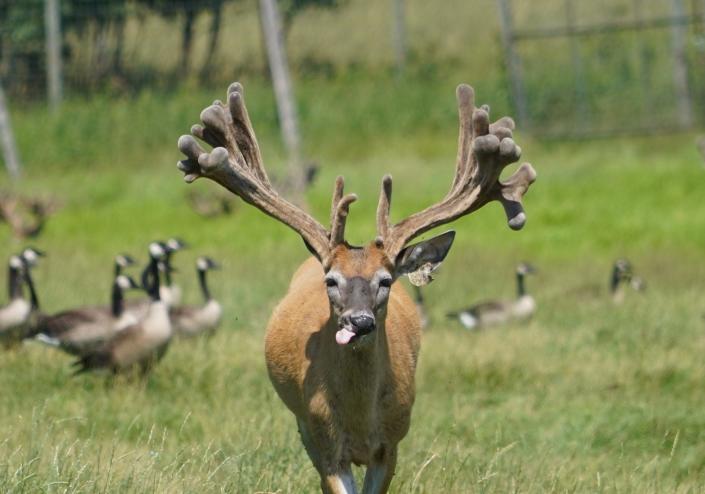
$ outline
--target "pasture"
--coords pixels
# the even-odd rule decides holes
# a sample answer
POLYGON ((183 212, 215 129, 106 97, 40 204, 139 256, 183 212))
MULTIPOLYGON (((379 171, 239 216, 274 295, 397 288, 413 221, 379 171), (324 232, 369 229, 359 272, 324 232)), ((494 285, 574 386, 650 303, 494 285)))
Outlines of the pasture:
MULTIPOLYGON (((703 169, 691 135, 575 142, 539 142, 519 133, 516 139, 540 176, 524 201, 529 221, 521 233, 508 230, 501 207, 493 203, 472 217, 455 222, 456 242, 434 283, 425 290, 432 319, 423 339, 412 428, 401 446, 393 492, 705 492, 705 295, 703 169), (514 295, 513 266, 529 259, 540 271, 527 282, 539 305, 531 323, 473 333, 444 318, 445 312, 488 297, 514 295), (611 262, 624 255, 649 284, 646 293, 628 293, 623 306, 612 305, 607 288, 611 262)), ((145 261, 148 241, 178 234, 193 246, 175 259, 187 301, 198 301, 192 260, 203 252, 222 262, 224 269, 211 277, 214 294, 225 304, 225 322, 213 339, 175 342, 155 372, 143 382, 92 375, 71 377, 70 357, 31 342, 0 357, 0 492, 47 492, 315 492, 319 480, 300 443, 293 418, 271 389, 263 361, 263 335, 268 316, 307 252, 298 236, 239 202, 233 215, 204 220, 189 208, 184 197, 188 189, 215 190, 216 185, 205 181, 186 186, 176 168, 176 139, 194 123, 201 109, 224 91, 186 90, 169 94, 144 93, 129 100, 94 98, 71 101, 58 117, 39 107, 13 108, 17 135, 27 166, 21 190, 53 196, 62 206, 35 244, 49 253, 35 273, 43 309, 50 312, 78 305, 107 302, 113 254, 126 251, 145 261)), ((364 243, 374 236, 374 214, 381 175, 389 171, 395 178, 393 220, 442 198, 450 185, 456 149, 455 81, 426 83, 360 82, 356 85, 301 83, 299 94, 308 154, 321 161, 321 173, 307 199, 317 219, 326 219, 334 176, 341 173, 361 199, 352 206, 347 235, 352 242, 364 243)), ((282 162, 269 88, 257 80, 245 81, 249 109, 269 169, 282 162)), ((0 227, 0 259, 22 247, 0 227)), ((480 102, 496 97, 477 87, 480 102)))

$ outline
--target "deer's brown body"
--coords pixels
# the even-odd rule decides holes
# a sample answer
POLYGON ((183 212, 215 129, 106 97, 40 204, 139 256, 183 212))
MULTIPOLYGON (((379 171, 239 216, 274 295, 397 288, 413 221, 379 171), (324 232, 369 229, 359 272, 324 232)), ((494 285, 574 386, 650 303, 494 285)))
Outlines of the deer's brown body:
POLYGON ((414 378, 420 343, 420 318, 415 304, 396 280, 405 274, 418 283, 430 282, 432 272, 444 259, 455 237, 452 231, 412 245, 406 245, 421 234, 473 212, 494 199, 503 204, 511 229, 521 229, 526 218, 520 201, 535 177, 532 166, 524 163, 507 181, 498 180, 503 168, 519 159, 521 151, 512 138, 513 121, 507 116, 490 125, 488 107, 475 107, 472 87, 459 85, 457 92, 460 121, 460 133, 455 175, 449 193, 439 202, 392 225, 389 220, 392 186, 391 176, 384 176, 377 212, 377 238, 364 247, 351 247, 345 240, 345 226, 350 204, 358 198, 353 194, 344 195, 342 176, 337 179, 333 195, 330 228, 326 228, 306 212, 282 198, 273 188, 262 163, 260 152, 244 103, 243 88, 237 82, 229 87, 227 105, 217 101, 201 113, 202 126, 193 126, 192 133, 215 148, 207 153, 192 136, 181 136, 178 147, 187 157, 178 164, 188 183, 202 176, 212 179, 268 215, 274 217, 300 234, 314 258, 305 262, 294 275, 287 294, 272 315, 267 332, 265 349, 268 371, 277 393, 296 417, 302 441, 321 478, 321 487, 324 493, 351 494, 357 492, 350 464, 367 465, 363 493, 386 493, 395 471, 398 442, 407 434, 414 397, 414 378))
MULTIPOLYGON (((312 257, 304 263, 293 276, 288 293, 275 310, 269 323, 265 344, 266 359, 270 377, 278 394, 295 416, 310 455, 321 475, 336 473, 341 466, 349 467, 350 463, 381 466, 395 460, 397 443, 407 434, 414 397, 414 377, 420 343, 420 320, 414 303, 400 284, 393 285, 388 302, 386 317, 371 336, 375 340, 362 343, 356 348, 340 347, 335 338, 338 324, 330 306, 324 283, 324 271, 319 261, 312 257)), ((372 276, 382 253, 373 244, 366 249, 340 249, 334 262, 344 274, 372 276)), ((387 478, 382 479, 387 486, 393 471, 393 465, 387 478)))

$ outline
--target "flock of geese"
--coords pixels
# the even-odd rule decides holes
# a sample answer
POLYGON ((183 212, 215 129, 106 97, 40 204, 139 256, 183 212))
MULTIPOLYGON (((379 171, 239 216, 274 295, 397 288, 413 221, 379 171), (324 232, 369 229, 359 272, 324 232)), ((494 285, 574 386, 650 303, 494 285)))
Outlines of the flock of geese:
MULTIPOLYGON (((212 296, 207 283, 207 273, 220 267, 210 257, 197 257, 196 271, 204 302, 202 306, 181 305, 181 288, 173 282, 173 255, 186 247, 185 243, 176 237, 164 242, 156 241, 149 244, 148 253, 149 258, 138 283, 124 271, 137 263, 127 254, 117 255, 114 260, 114 273, 109 305, 80 307, 52 314, 42 313, 31 271, 45 254, 34 248, 26 248, 19 254, 11 256, 8 263, 9 303, 0 309, 0 344, 9 349, 27 339, 39 342, 75 356, 75 373, 104 369, 116 373, 137 369, 143 374, 162 358, 174 336, 187 337, 213 334, 220 324, 222 317, 222 306, 212 296), (128 291, 143 291, 147 297, 125 299, 128 291)), ((529 321, 537 309, 536 301, 526 290, 526 277, 537 270, 530 264, 523 262, 516 267, 517 297, 511 300, 486 300, 463 309, 447 313, 447 317, 458 322, 467 330, 476 330, 508 323, 529 321)), ((612 268, 609 287, 613 301, 618 304, 624 299, 626 286, 640 292, 646 288, 643 280, 634 275, 631 263, 625 259, 617 259, 612 268)), ((416 286, 416 300, 423 320, 427 321, 421 290, 416 286)))
POLYGON ((130 371, 136 368, 144 375, 162 358, 174 336, 187 337, 213 334, 220 324, 222 317, 221 304, 212 297, 207 282, 207 273, 220 267, 210 257, 199 257, 196 261, 196 270, 204 302, 201 306, 181 305, 181 290, 172 280, 174 254, 187 246, 184 242, 175 237, 165 242, 158 241, 150 243, 148 250, 149 259, 141 274, 140 284, 123 271, 136 263, 130 255, 122 254, 115 257, 113 281, 109 305, 80 307, 53 314, 42 313, 31 271, 45 254, 34 248, 26 248, 21 253, 10 257, 8 264, 9 303, 0 309, 0 343, 7 348, 15 346, 25 340, 36 341, 58 349, 76 357, 74 364, 76 374, 88 371, 104 369, 116 373, 130 371), (146 297, 126 299, 126 293, 133 290, 146 292, 146 297))
MULTIPOLYGON (((522 262, 516 268, 516 275, 517 297, 512 300, 489 300, 478 303, 464 309, 446 313, 447 317, 452 320, 456 320, 466 329, 473 330, 505 324, 511 322, 526 322, 532 317, 537 308, 535 299, 527 292, 525 279, 527 275, 534 274, 536 270, 531 264, 522 262)), ((642 278, 634 275, 632 264, 627 259, 617 259, 613 265, 610 276, 609 288, 611 297, 614 303, 619 304, 624 300, 626 287, 628 287, 638 292, 645 291, 646 285, 642 278)), ((417 303, 423 311, 423 299, 419 290, 417 292, 417 303)))

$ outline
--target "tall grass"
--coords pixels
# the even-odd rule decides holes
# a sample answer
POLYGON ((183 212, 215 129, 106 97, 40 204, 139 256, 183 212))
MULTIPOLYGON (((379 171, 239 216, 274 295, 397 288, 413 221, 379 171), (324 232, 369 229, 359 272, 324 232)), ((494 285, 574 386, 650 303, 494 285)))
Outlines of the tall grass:
MULTIPOLYGON (((457 241, 435 282, 426 289, 432 322, 424 337, 418 375, 418 395, 409 436, 402 443, 393 492, 702 492, 705 472, 704 351, 702 279, 705 211, 699 187, 703 173, 690 136, 586 142, 538 142, 520 134, 517 139, 540 174, 525 203, 530 221, 521 233, 508 231, 500 206, 492 205, 456 223, 457 241), (528 324, 469 334, 444 317, 445 312, 490 296, 513 296, 513 265, 526 258, 541 270, 528 284, 538 301, 538 315, 528 324), (623 307, 611 304, 606 287, 611 261, 626 255, 649 284, 646 294, 630 293, 623 307)), ((194 90, 118 100, 97 98, 70 102, 65 112, 52 117, 39 108, 16 109, 16 133, 27 165, 23 191, 53 195, 63 205, 36 244, 50 253, 35 274, 44 309, 49 312, 80 305, 107 302, 112 255, 123 250, 141 256, 148 241, 170 235, 182 235, 194 248, 176 258, 188 302, 198 302, 193 260, 202 252, 222 261, 226 269, 213 276, 213 291, 226 305, 222 330, 210 340, 175 342, 155 372, 144 382, 93 375, 70 377, 69 357, 32 343, 0 357, 0 491, 13 492, 313 492, 319 482, 298 440, 293 418, 276 397, 268 381, 262 355, 263 333, 269 314, 306 251, 297 235, 240 203, 232 216, 206 220, 191 211, 183 198, 187 188, 176 169, 175 139, 193 123, 200 109, 219 95, 194 90)), ((349 190, 360 193, 349 220, 349 237, 354 244, 371 240, 379 180, 386 171, 395 175, 394 218, 400 218, 441 198, 449 186, 455 154, 456 119, 452 85, 440 81, 397 85, 392 80, 328 86, 314 81, 299 88, 308 153, 322 162, 322 173, 308 197, 314 215, 326 219, 334 175, 345 174, 349 190)), ((281 158, 269 89, 245 80, 249 109, 259 134, 268 167, 277 168, 281 158)), ((506 102, 491 88, 479 87, 479 98, 500 110, 506 102)), ((0 227, 0 258, 21 247, 0 227)), ((214 184, 198 183, 189 186, 213 191, 214 184)))

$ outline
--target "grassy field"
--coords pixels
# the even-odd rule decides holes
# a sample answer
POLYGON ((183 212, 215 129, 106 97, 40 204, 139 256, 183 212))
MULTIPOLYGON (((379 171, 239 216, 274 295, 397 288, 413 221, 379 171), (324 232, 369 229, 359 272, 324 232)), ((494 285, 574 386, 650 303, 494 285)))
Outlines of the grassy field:
MULTIPOLYGON (((496 203, 456 223, 457 240, 437 280, 426 289, 433 323, 424 335, 411 433, 402 443, 394 492, 705 492, 705 320, 704 265, 705 205, 702 199, 703 168, 690 135, 590 142, 539 142, 520 134, 517 139, 540 175, 526 202, 529 219, 524 232, 510 232, 496 203), (513 296, 513 265, 526 258, 541 270, 529 283, 540 307, 529 325, 470 333, 444 318, 444 312, 489 296, 513 296), (630 293, 622 307, 614 307, 607 294, 607 281, 612 260, 626 255, 649 284, 645 294, 630 293)), ((56 197, 63 206, 36 244, 50 253, 35 274, 45 311, 107 301, 112 255, 123 250, 145 258, 149 240, 179 234, 194 246, 176 258, 187 301, 198 301, 192 262, 202 252, 222 261, 225 269, 213 276, 213 291, 225 303, 226 315, 222 330, 209 341, 176 342, 147 382, 109 381, 98 375, 70 377, 69 357, 32 343, 0 357, 0 492, 315 492, 319 481, 299 442, 294 421, 272 390, 263 364, 263 334, 268 316, 306 250, 297 235, 240 204, 233 216, 206 220, 189 210, 183 194, 190 188, 209 190, 210 182, 185 186, 174 165, 178 157, 175 142, 216 94, 191 91, 162 95, 145 93, 134 99, 73 101, 62 115, 50 116, 41 108, 17 108, 14 114, 18 139, 27 167, 21 190, 56 197)), ((308 198, 317 217, 326 218, 334 175, 345 174, 349 190, 361 195, 350 216, 349 240, 358 244, 372 238, 379 180, 385 171, 395 175, 394 219, 440 199, 450 184, 455 154, 456 119, 452 83, 392 85, 390 81, 333 87, 312 82, 299 90, 309 153, 323 164, 321 175, 308 198)), ((247 84, 250 110, 269 168, 282 169, 269 88, 247 84)), ((0 258, 22 247, 0 228, 0 258)), ((499 93, 480 87, 479 96, 501 111, 506 104, 499 93)))

